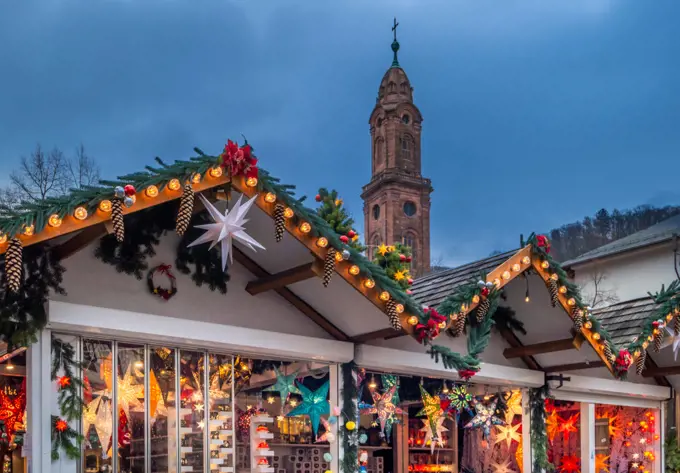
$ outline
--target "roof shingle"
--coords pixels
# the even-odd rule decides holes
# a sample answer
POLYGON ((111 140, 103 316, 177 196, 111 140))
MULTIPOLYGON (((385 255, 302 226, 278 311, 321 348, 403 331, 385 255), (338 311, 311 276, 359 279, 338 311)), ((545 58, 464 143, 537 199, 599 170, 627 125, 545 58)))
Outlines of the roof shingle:
POLYGON ((642 323, 657 310, 658 305, 649 297, 644 297, 614 304, 603 308, 592 310, 593 315, 598 319, 609 333, 614 343, 618 346, 625 346, 632 342, 634 338, 640 335, 642 323))

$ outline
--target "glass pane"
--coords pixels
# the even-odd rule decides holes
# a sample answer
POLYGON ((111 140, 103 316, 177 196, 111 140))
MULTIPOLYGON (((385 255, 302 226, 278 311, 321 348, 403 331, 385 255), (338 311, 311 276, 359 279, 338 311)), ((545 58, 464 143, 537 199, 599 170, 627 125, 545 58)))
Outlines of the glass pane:
POLYGON ((203 354, 199 352, 192 352, 181 350, 180 355, 180 437, 181 459, 181 473, 202 472, 204 467, 204 439, 205 417, 205 397, 203 391, 205 381, 203 367, 203 354))
POLYGON ((175 378, 175 350, 163 347, 150 347, 150 354, 149 391, 150 395, 149 406, 149 416, 151 439, 150 449, 151 469, 152 473, 177 473, 177 433, 176 424, 177 420, 175 378))
POLYGON ((580 463, 581 454, 580 447, 581 442, 580 437, 580 403, 547 399, 546 402, 546 429, 549 442, 548 457, 558 471, 565 470, 563 471, 577 470, 580 463))
POLYGON ((658 410, 608 405, 596 405, 595 436, 595 473, 647 472, 658 471, 658 463, 657 456, 663 447, 657 427, 658 410))
POLYGON ((85 404, 83 411, 83 426, 84 442, 83 471, 87 473, 95 473, 112 470, 111 445, 113 427, 112 394, 112 343, 85 339, 83 343, 83 380, 84 384, 83 397, 85 404))
POLYGON ((118 433, 119 470, 122 472, 145 473, 145 407, 144 378, 145 374, 144 357, 144 347, 119 343, 117 353, 117 381, 118 433))
POLYGON ((232 398, 232 356, 210 355, 209 407, 210 447, 210 472, 233 472, 234 440, 232 398))

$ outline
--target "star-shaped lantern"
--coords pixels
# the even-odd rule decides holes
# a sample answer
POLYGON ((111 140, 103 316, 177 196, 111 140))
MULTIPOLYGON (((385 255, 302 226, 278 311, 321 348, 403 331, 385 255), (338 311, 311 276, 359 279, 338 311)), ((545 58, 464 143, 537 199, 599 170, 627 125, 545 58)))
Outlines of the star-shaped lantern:
POLYGON ((513 471, 510 467, 511 463, 511 460, 507 459, 503 459, 498 462, 493 462, 492 467, 493 473, 513 473, 513 471))
POLYGON ((258 196, 257 195, 250 199, 245 204, 241 205, 242 195, 238 199, 231 210, 226 209, 223 216, 203 195, 199 195, 202 201, 215 223, 201 225, 197 225, 196 228, 207 230, 204 234, 193 242, 187 246, 190 247, 209 242, 211 241, 210 250, 219 243, 221 246, 221 257, 223 270, 226 270, 227 258, 233 263, 233 252, 232 250, 233 240, 237 240, 255 252, 255 247, 262 249, 266 249, 246 233, 243 225, 248 221, 245 217, 247 213, 254 203, 258 196))
POLYGON ((578 433, 578 428, 576 424, 578 422, 579 414, 574 414, 567 419, 560 422, 558 427, 558 431, 564 435, 565 442, 569 440, 569 433, 578 433))
POLYGON ((578 456, 572 455, 562 457, 559 468, 561 472, 566 473, 578 473, 580 470, 580 460, 578 456))
POLYGON ((330 405, 327 399, 330 385, 327 380, 318 390, 312 391, 300 383, 298 383, 298 387, 302 396, 302 403, 286 414, 287 417, 302 415, 309 416, 312 426, 314 437, 317 437, 317 434, 321 416, 330 414, 330 405))
POLYGON ((476 413, 474 417, 464 427, 469 429, 472 428, 481 428, 483 432, 483 437, 488 438, 490 431, 492 425, 503 425, 504 421, 495 415, 496 408, 498 403, 498 398, 486 405, 477 399, 473 399, 472 403, 476 413))
POLYGON ((510 448, 513 440, 519 443, 521 440, 521 435, 518 431, 521 427, 521 423, 514 425, 506 424, 508 425, 498 425, 495 437, 494 445, 505 441, 508 448, 510 448))
POLYGON ((3 420, 5 424, 6 433, 10 442, 17 430, 23 430, 23 425, 24 413, 26 406, 26 399, 25 380, 16 396, 10 397, 4 390, 0 390, 0 420, 3 420))
POLYGON ((381 431, 381 436, 385 437, 385 430, 388 419, 393 418, 395 414, 402 414, 402 409, 396 406, 393 401, 397 387, 395 384, 382 395, 376 391, 372 391, 373 404, 372 406, 368 406, 360 411, 361 414, 376 414, 379 422, 381 431))
POLYGON ((662 347, 672 346, 674 356, 674 360, 677 361, 677 357, 680 346, 680 335, 676 336, 673 330, 668 327, 667 324, 666 329, 667 333, 668 331, 669 336, 666 340, 662 347))
POLYGON ((385 256, 389 251, 389 249, 383 242, 378 248, 377 250, 378 252, 381 256, 385 256))
POLYGON ((431 396, 420 384, 420 388, 423 407, 416 415, 421 416, 426 415, 432 432, 436 432, 437 424, 437 419, 443 416, 443 411, 441 407, 441 402, 439 396, 431 396))
POLYGON ((423 445, 427 445, 430 444, 431 453, 434 453, 435 444, 440 447, 444 447, 444 444, 442 434, 448 430, 443 424, 446 417, 439 417, 436 421, 436 426, 434 432, 432 429, 429 421, 425 419, 421 419, 424 425, 419 431, 425 432, 425 437, 423 445))
POLYGON ((602 453, 600 453, 595 455, 595 472, 600 473, 609 473, 609 462, 610 456, 602 453))
POLYGON ((556 409, 551 409, 553 410, 548 410, 548 414, 546 417, 546 432, 548 436, 550 443, 552 443, 555 437, 558 432, 560 421, 559 415, 558 415, 556 409))
POLYGON ((522 415, 522 396, 520 390, 513 390, 510 394, 506 402, 505 420, 507 424, 511 423, 516 415, 522 415))
POLYGON ((276 376, 276 383, 262 391, 267 392, 278 392, 281 398, 282 405, 286 402, 291 394, 300 394, 300 391, 296 385, 295 380, 297 376, 297 371, 289 375, 285 375, 280 372, 278 368, 274 367, 274 369, 276 376))
POLYGON ((453 388, 449 394, 448 397, 451 402, 449 405, 459 413, 469 409, 472 401, 472 396, 464 385, 460 385, 453 388))

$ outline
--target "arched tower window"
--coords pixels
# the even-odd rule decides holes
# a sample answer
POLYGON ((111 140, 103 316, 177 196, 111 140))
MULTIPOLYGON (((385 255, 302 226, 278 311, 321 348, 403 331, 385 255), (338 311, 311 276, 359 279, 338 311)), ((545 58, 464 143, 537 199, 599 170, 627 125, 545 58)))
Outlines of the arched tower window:
POLYGON ((402 168, 408 172, 412 172, 414 168, 414 143, 413 138, 407 134, 402 136, 401 143, 401 160, 402 168))
POLYGON ((384 166, 385 162, 385 143, 384 138, 378 137, 375 141, 375 149, 374 147, 375 156, 374 161, 376 169, 377 168, 384 166))
POLYGON ((415 234, 411 231, 407 231, 402 238, 402 244, 411 248, 412 258, 411 265, 411 269, 417 267, 416 262, 418 257, 417 238, 415 234))
POLYGON ((388 85, 388 94, 391 94, 396 93, 397 89, 397 87, 396 83, 392 82, 389 82, 388 85))

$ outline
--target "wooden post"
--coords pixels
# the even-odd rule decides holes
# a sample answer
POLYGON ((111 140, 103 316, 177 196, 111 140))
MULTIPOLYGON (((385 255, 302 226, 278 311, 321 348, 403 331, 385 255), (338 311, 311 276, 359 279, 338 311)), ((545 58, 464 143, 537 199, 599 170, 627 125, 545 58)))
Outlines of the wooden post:
POLYGON ((580 426, 581 448, 581 473, 596 473, 595 468, 595 405, 592 403, 580 403, 580 426))
POLYGON ((522 405, 522 430, 523 434, 521 439, 522 445, 522 473, 528 473, 532 471, 532 466, 533 453, 531 449, 531 411, 529 401, 529 389, 522 389, 522 395, 521 399, 522 405))
POLYGON ((393 467, 394 473, 408 473, 409 456, 408 435, 408 413, 399 415, 399 423, 394 425, 393 450, 393 467))

